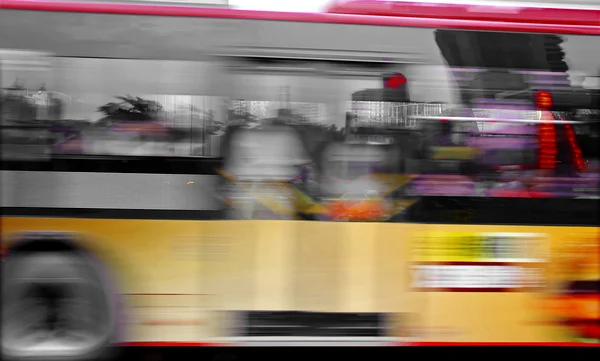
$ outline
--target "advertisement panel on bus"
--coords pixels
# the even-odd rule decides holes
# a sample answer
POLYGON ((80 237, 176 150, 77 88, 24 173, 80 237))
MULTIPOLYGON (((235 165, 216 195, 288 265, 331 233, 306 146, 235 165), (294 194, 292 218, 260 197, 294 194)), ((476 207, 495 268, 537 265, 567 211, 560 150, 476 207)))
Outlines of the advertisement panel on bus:
POLYGON ((600 306, 599 289, 599 241, 597 228, 569 227, 508 227, 439 225, 421 227, 412 234, 411 285, 413 290, 426 293, 426 314, 422 315, 422 321, 426 328, 420 339, 429 341, 470 342, 598 342, 600 306))

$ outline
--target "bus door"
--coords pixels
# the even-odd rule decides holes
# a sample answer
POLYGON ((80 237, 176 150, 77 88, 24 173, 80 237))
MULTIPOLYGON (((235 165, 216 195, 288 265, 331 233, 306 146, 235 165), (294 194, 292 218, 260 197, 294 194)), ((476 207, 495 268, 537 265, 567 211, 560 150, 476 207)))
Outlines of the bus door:
MULTIPOLYGON (((263 61, 239 60, 231 62, 231 95, 230 110, 233 126, 229 126, 224 155, 225 161, 224 172, 229 182, 227 194, 235 194, 230 218, 255 220, 236 224, 246 228, 245 235, 236 244, 238 257, 231 260, 231 269, 238 269, 245 263, 252 279, 244 284, 227 281, 219 291, 222 298, 236 301, 226 309, 242 314, 234 328, 236 335, 244 338, 277 337, 292 340, 306 337, 325 341, 335 339, 347 342, 380 341, 386 334, 386 315, 378 313, 376 289, 370 287, 362 293, 344 281, 356 259, 348 256, 348 236, 358 242, 356 251, 366 248, 358 262, 374 268, 370 257, 377 249, 376 245, 365 240, 377 236, 368 228, 354 233, 345 223, 308 221, 274 222, 269 220, 324 219, 327 213, 325 198, 350 192, 332 188, 334 184, 323 179, 336 179, 343 183, 369 173, 371 166, 375 171, 385 158, 378 147, 367 146, 367 151, 356 150, 352 155, 343 142, 347 99, 357 87, 346 73, 335 73, 332 65, 309 61, 290 62, 273 59, 263 61), (329 159, 323 155, 334 150, 340 151, 342 159, 329 159), (241 288, 248 289, 247 297, 235 297, 241 288), (368 158, 363 162, 356 158, 354 163, 347 161, 361 154, 368 158), (268 210, 262 214, 254 210, 260 207, 268 210)), ((365 82, 358 79, 358 87, 375 87, 381 84, 381 71, 365 82)), ((361 201, 377 200, 381 193, 375 189, 375 194, 362 192, 361 201)), ((366 281, 373 287, 376 281, 372 276, 366 281)), ((371 189, 355 183, 356 189, 371 189)))

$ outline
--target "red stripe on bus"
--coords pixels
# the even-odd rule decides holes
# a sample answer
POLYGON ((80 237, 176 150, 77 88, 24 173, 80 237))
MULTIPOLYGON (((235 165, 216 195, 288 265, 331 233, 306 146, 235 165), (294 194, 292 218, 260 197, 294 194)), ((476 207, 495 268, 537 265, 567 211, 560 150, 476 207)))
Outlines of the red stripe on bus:
POLYGON ((195 7, 187 6, 176 6, 127 4, 61 2, 38 0, 3 0, 0 4, 2 9, 66 12, 143 15, 186 17, 197 17, 260 20, 345 24, 431 28, 520 32, 569 34, 590 35, 600 35, 600 24, 565 24, 549 22, 545 23, 493 21, 485 21, 466 18, 460 11, 455 18, 451 18, 388 16, 379 16, 313 13, 295 13, 195 7))
POLYGON ((568 8, 554 7, 550 4, 544 7, 530 7, 526 4, 501 7, 485 4, 447 4, 439 3, 434 6, 430 3, 410 2, 397 2, 361 0, 345 1, 341 3, 334 3, 326 12, 330 13, 370 15, 377 16, 404 16, 434 18, 446 18, 491 21, 566 24, 595 25, 600 21, 600 10, 577 8, 575 4, 568 8))
MULTIPOLYGON (((568 342, 399 342, 391 344, 392 346, 405 347, 457 347, 469 347, 476 346, 497 347, 600 347, 600 343, 568 342)), ((128 342, 126 343, 121 343, 120 346, 131 347, 213 347, 227 346, 231 345, 227 343, 207 342, 128 342)))
POLYGON ((572 342, 415 342, 411 343, 397 343, 398 346, 422 346, 437 347, 476 346, 499 347, 523 346, 530 347, 600 347, 600 343, 572 342))

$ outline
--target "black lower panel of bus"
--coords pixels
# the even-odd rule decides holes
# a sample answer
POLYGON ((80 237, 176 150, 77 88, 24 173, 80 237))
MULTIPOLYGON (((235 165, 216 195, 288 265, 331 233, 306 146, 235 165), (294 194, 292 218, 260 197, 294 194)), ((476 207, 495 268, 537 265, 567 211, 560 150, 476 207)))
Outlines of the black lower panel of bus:
POLYGON ((450 223, 483 224, 554 225, 575 226, 597 226, 600 206, 598 200, 592 199, 551 198, 547 199, 527 198, 460 197, 430 196, 432 197, 421 197, 414 205, 409 208, 404 216, 403 221, 419 223, 450 223))
POLYGON ((217 170, 222 166, 222 158, 204 158, 200 159, 193 157, 134 156, 117 156, 113 155, 107 156, 82 154, 80 155, 53 155, 49 157, 36 157, 25 161, 21 159, 10 159, 4 158, 0 165, 1 170, 19 171, 78 172, 131 173, 154 174, 185 174, 218 175, 217 170))
POLYGON ((239 319, 237 334, 242 337, 249 336, 264 336, 279 337, 283 336, 294 337, 380 337, 385 336, 386 321, 385 323, 386 314, 380 313, 330 313, 320 312, 280 311, 244 311, 238 313, 239 319))
POLYGON ((443 353, 443 359, 456 359, 475 358, 482 355, 503 355, 501 359, 518 359, 522 356, 524 348, 534 351, 550 351, 554 353, 561 352, 572 359, 591 360, 597 358, 597 347, 555 347, 549 346, 543 347, 508 345, 500 344, 494 346, 476 347, 458 343, 459 345, 440 346, 438 345, 411 347, 319 347, 320 345, 312 347, 229 347, 225 346, 211 347, 180 346, 176 347, 154 345, 150 347, 131 346, 121 348, 118 356, 113 361, 195 361, 199 360, 218 361, 252 361, 257 360, 264 361, 273 360, 278 361, 291 359, 306 360, 343 360, 348 359, 361 360, 383 360, 406 359, 413 360, 440 359, 439 355, 443 353))

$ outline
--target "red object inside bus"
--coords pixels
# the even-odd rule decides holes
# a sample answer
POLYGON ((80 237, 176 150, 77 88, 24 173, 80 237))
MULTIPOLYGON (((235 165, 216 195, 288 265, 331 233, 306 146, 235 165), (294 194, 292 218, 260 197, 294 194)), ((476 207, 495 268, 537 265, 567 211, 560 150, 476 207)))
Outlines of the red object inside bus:
POLYGON ((542 123, 539 127, 538 140, 539 138, 539 165, 540 169, 556 169, 557 145, 557 139, 556 128, 554 124, 551 119, 542 119, 545 120, 550 120, 550 121, 546 123, 542 123))
POLYGON ((535 103, 538 109, 543 110, 548 110, 552 108, 553 102, 552 96, 550 92, 544 91, 538 91, 535 95, 535 103))
POLYGON ((406 85, 407 81, 406 77, 405 77, 401 74, 395 74, 387 79, 386 79, 385 83, 385 87, 389 89, 398 89, 402 87, 400 86, 406 85))
MULTIPOLYGON (((536 106, 542 113, 541 120, 548 121, 539 125, 539 134, 538 132, 540 150, 539 153, 539 165, 540 169, 555 169, 557 165, 558 143, 557 129, 554 116, 550 110, 553 104, 552 93, 545 91, 540 91, 535 94, 535 102, 536 106)), ((570 152, 570 158, 572 166, 576 172, 582 172, 585 168, 585 161, 582 156, 582 153, 577 141, 572 124, 565 124, 563 128, 565 133, 566 142, 570 152)))
POLYGON ((574 167, 577 172, 582 172, 585 168, 585 163, 583 159, 581 150, 577 142, 573 128, 571 124, 567 124, 565 127, 565 133, 571 154, 571 160, 574 167))

